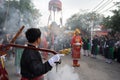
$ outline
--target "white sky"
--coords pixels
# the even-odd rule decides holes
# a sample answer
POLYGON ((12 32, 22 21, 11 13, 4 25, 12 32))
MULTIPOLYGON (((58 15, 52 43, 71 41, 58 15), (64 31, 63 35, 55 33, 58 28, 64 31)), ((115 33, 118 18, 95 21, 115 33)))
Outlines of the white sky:
MULTIPOLYGON (((77 13, 78 12, 83 13, 83 11, 81 11, 81 9, 84 10, 90 11, 95 7, 102 1, 103 1, 103 0, 61 0, 62 4, 62 8, 63 18, 63 24, 65 24, 67 18, 68 19, 70 17, 72 16, 70 15, 77 13)), ((46 25, 47 25, 49 14, 50 14, 48 10, 48 4, 50 0, 32 0, 34 3, 37 9, 38 8, 39 9, 42 15, 41 20, 41 26, 46 25)), ((111 3, 101 10, 101 12, 102 12, 107 9, 113 5, 113 2, 120 1, 120 0, 113 0, 111 3)), ((106 11, 102 14, 108 15, 112 14, 108 11, 106 11)), ((57 17, 61 14, 59 13, 56 14, 57 18, 59 18, 57 17)), ((103 4, 107 1, 109 0, 104 0, 104 2, 103 3, 103 4)), ((115 9, 115 7, 114 7, 109 10, 115 9)), ((108 1, 110 2, 111 0, 108 1)))

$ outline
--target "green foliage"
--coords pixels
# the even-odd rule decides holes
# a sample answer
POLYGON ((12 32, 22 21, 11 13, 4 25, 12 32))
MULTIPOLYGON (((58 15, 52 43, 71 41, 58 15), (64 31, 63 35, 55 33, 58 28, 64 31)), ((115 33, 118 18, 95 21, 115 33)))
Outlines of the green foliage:
POLYGON ((20 2, 18 3, 20 3, 19 7, 21 11, 21 12, 28 11, 32 12, 34 10, 34 6, 33 5, 31 2, 31 0, 20 0, 20 2))
POLYGON ((113 32, 117 32, 115 31, 120 32, 120 2, 118 2, 117 1, 116 6, 119 8, 112 11, 114 15, 110 17, 111 16, 109 16, 105 18, 104 19, 102 23, 105 27, 105 28, 110 29, 112 29, 113 32))
POLYGON ((111 17, 109 15, 108 17, 104 17, 102 22, 100 23, 105 26, 104 28, 106 29, 111 27, 111 17))
POLYGON ((86 31, 90 31, 91 20, 92 21, 94 22, 94 25, 98 25, 102 22, 103 16, 94 12, 90 13, 81 14, 79 13, 75 14, 68 19, 66 25, 67 27, 71 27, 71 30, 75 30, 75 28, 78 28, 86 31))
POLYGON ((114 31, 118 31, 119 33, 120 29, 120 9, 118 10, 114 10, 113 12, 114 14, 111 18, 111 27, 113 30, 114 31))
MULTIPOLYGON (((20 1, 16 0, 6 0, 4 5, 4 9, 3 7, 4 10, 0 9, 0 29, 1 29, 5 26, 1 25, 6 23, 4 22, 7 21, 7 22, 11 20, 11 18, 14 22, 16 20, 16 23, 15 22, 14 25, 15 23, 17 28, 17 26, 20 26, 20 22, 22 19, 22 22, 25 26, 27 23, 29 27, 30 26, 34 24, 35 27, 37 23, 38 23, 39 19, 41 16, 40 12, 38 12, 40 11, 36 9, 31 1, 33 0, 18 0, 20 1), (15 14, 13 13, 17 13, 17 16, 15 15, 17 18, 15 18, 17 19, 12 18, 12 14, 15 14), (18 20, 19 18, 19 22, 17 22, 18 20)), ((4 27, 9 28, 9 25, 8 27, 6 26, 4 27)), ((12 23, 10 24, 14 24, 13 23, 12 23)), ((7 30, 9 30, 8 28, 7 30)))

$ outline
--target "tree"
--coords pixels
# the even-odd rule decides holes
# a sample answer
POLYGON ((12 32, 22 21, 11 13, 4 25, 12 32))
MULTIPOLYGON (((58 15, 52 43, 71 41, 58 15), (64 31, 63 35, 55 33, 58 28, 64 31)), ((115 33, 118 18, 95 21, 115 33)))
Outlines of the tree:
POLYGON ((120 2, 116 2, 118 3, 115 3, 118 8, 119 9, 112 10, 113 16, 110 17, 110 16, 104 18, 103 22, 101 23, 106 27, 104 28, 111 29, 112 29, 113 32, 120 32, 120 2))
POLYGON ((109 15, 108 17, 104 17, 102 22, 101 23, 104 27, 102 28, 107 29, 111 27, 111 17, 109 15))
POLYGON ((113 12, 114 14, 111 18, 111 24, 110 29, 111 27, 113 31, 117 31, 120 32, 120 9, 118 10, 114 10, 113 12))
POLYGON ((0 11, 0 27, 2 30, 4 26, 4 30, 6 28, 5 32, 9 32, 8 33, 16 31, 13 29, 18 29, 20 26, 25 25, 27 27, 35 27, 39 21, 41 16, 40 12, 38 12, 40 11, 36 9, 31 1, 32 0, 6 0, 4 6, 4 8, 1 8, 4 10, 0 11))
POLYGON ((90 25, 92 20, 94 22, 94 26, 99 25, 100 25, 101 21, 102 23, 103 15, 98 14, 94 12, 91 13, 87 13, 81 14, 79 13, 75 14, 68 19, 66 25, 67 27, 71 27, 72 30, 76 30, 74 29, 77 28, 81 29, 85 31, 90 31, 90 25))

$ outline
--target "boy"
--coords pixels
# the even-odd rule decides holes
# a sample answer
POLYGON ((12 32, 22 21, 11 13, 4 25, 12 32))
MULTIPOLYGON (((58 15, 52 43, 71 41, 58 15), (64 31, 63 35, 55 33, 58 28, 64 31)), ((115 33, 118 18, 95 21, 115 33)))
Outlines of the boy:
MULTIPOLYGON (((38 51, 29 49, 24 49, 21 59, 21 64, 20 62, 21 68, 21 73, 22 77, 21 80, 43 80, 43 74, 44 74, 51 70, 52 68, 55 64, 56 61, 57 63, 60 59, 60 56, 63 56, 59 54, 55 55, 47 61, 44 63, 43 64, 42 59, 40 53, 38 51)), ((40 29, 36 28, 31 28, 27 30, 25 34, 28 41, 28 45, 27 46, 36 48, 40 45, 41 39, 41 33, 40 29)))

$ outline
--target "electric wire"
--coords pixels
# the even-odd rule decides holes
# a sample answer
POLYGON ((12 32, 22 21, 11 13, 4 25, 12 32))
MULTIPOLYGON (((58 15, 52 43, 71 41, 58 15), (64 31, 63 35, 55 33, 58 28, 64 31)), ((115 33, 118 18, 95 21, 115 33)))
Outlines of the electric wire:
POLYGON ((106 5, 110 4, 113 0, 108 0, 102 4, 96 11, 95 9, 95 12, 99 12, 100 11, 106 7, 106 5))
POLYGON ((105 1, 103 0, 99 3, 99 4, 92 9, 93 12, 97 7, 98 7, 105 1))
POLYGON ((107 11, 116 6, 115 4, 105 10, 100 13, 103 13, 107 11))
POLYGON ((111 3, 112 3, 113 0, 110 1, 101 7, 97 12, 100 12, 101 11, 111 3))

